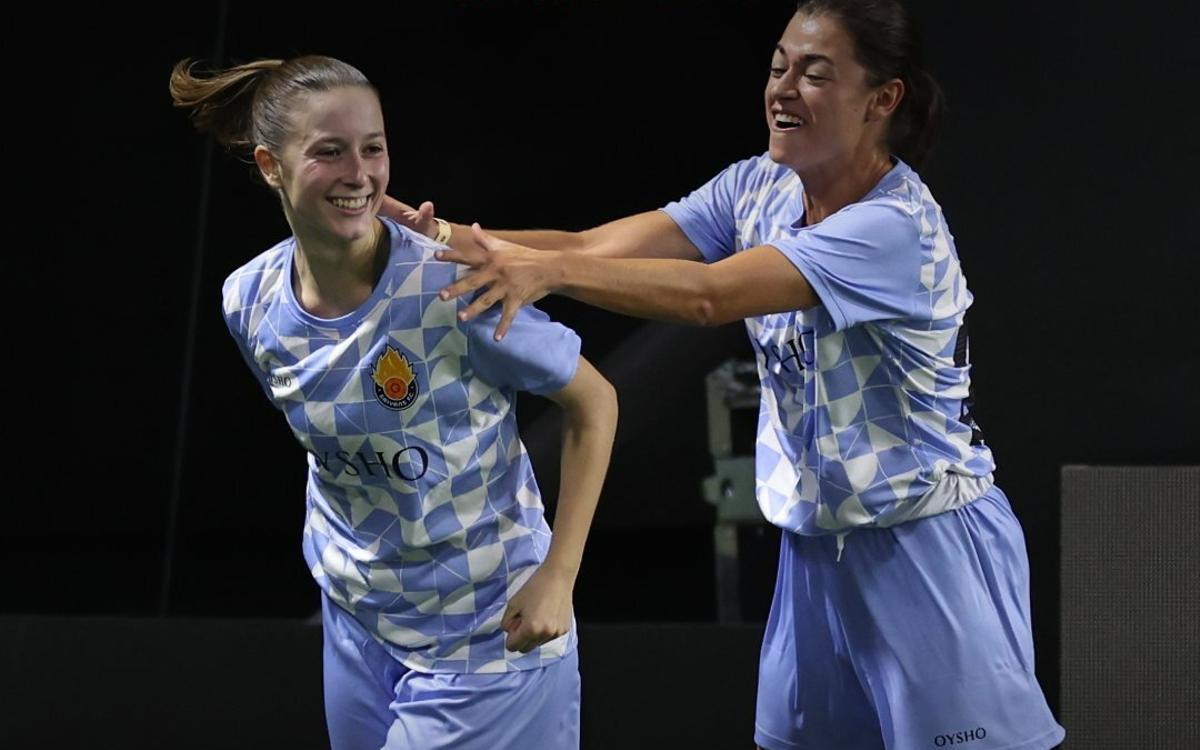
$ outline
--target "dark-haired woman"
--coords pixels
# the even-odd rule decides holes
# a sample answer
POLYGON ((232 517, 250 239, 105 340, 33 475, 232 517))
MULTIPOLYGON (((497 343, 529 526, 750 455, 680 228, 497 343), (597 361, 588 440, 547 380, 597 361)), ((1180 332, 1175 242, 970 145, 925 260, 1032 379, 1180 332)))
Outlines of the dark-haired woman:
MULTIPOLYGON (((908 750, 954 746, 1032 750, 1053 747, 1063 739, 1035 678, 1023 531, 993 477, 994 461, 971 415, 965 313, 972 300, 942 211, 915 171, 933 140, 941 103, 940 90, 921 65, 916 35, 902 6, 892 0, 811 0, 800 4, 773 53, 765 95, 769 151, 732 165, 680 202, 582 232, 483 232, 454 226, 454 251, 442 255, 479 269, 445 289, 447 297, 489 286, 462 314, 467 319, 501 301, 506 322, 520 306, 554 291, 623 314, 708 325, 744 319, 759 363, 762 396, 757 443, 757 498, 765 517, 784 530, 775 594, 761 655, 755 741, 768 750, 869 749, 908 750), (471 250, 475 238, 491 252, 471 250)), ((424 231, 436 226, 428 203, 417 212, 394 203, 384 208, 424 231)))
POLYGON ((304 556, 323 593, 325 705, 334 750, 420 749, 425 750, 577 750, 579 742, 579 679, 571 594, 616 430, 613 388, 579 355, 579 337, 539 313, 523 311, 514 324, 515 347, 498 346, 493 335, 496 315, 462 322, 456 315, 466 304, 437 295, 460 268, 433 257, 441 245, 375 214, 387 188, 390 166, 379 96, 360 71, 335 59, 311 56, 287 60, 262 60, 197 78, 184 60, 171 74, 171 97, 222 143, 251 153, 265 182, 278 195, 293 235, 231 273, 223 288, 225 319, 251 370, 308 454, 307 510, 303 544, 304 556), (545 395, 564 408, 562 482, 553 537, 547 525, 536 480, 516 429, 514 408, 517 389, 545 395))

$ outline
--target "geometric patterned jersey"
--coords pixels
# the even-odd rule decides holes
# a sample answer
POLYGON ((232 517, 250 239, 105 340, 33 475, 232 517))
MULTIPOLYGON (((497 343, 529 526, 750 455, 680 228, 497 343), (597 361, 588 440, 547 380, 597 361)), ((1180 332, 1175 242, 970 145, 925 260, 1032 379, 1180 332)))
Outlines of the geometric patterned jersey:
POLYGON ((756 448, 756 499, 767 520, 782 528, 806 535, 842 534, 859 527, 883 527, 961 507, 981 496, 993 483, 994 461, 972 418, 965 313, 971 302, 952 237, 938 205, 914 171, 900 160, 865 197, 812 226, 805 226, 801 183, 796 173, 763 155, 733 164, 686 198, 663 207, 710 263, 754 246, 769 245, 780 251, 805 277, 821 301, 811 309, 747 318, 746 324, 755 352, 762 389, 756 448))
POLYGON ((280 243, 228 276, 223 289, 224 317, 248 364, 308 455, 307 509, 302 548, 313 577, 331 600, 352 614, 397 660, 417 671, 457 673, 503 672, 536 668, 562 657, 575 647, 575 630, 526 654, 506 651, 500 621, 508 601, 545 558, 551 536, 527 453, 516 431, 516 390, 545 394, 561 390, 574 376, 580 352, 579 336, 533 308, 524 309, 501 346, 492 340, 499 310, 462 324, 455 316, 470 300, 440 301, 436 292, 456 278, 459 266, 432 257, 441 246, 386 219, 391 259, 371 296, 357 310, 337 319, 317 319, 298 305, 291 285, 294 237, 280 243))

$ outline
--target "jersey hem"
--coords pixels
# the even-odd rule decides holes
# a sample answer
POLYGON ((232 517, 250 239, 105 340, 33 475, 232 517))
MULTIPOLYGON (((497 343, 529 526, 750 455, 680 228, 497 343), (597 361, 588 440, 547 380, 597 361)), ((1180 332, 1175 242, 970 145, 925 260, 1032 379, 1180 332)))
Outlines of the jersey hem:
MULTIPOLYGON (((1064 728, 1056 725, 1055 728, 1034 738, 998 748, 990 748, 987 750, 1049 750, 1060 745, 1065 738, 1066 733, 1064 728)), ((824 748, 806 744, 794 743, 784 739, 776 737, 769 733, 756 723, 755 727, 754 740, 757 745, 764 750, 824 750, 824 748)), ((878 747, 874 744, 872 748, 878 747)))

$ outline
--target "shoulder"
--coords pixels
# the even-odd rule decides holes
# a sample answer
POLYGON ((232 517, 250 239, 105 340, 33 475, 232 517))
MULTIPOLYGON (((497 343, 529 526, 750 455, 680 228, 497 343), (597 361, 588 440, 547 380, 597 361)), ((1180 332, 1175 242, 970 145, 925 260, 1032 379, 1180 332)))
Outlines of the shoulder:
POLYGON ((790 180, 799 180, 792 169, 770 159, 768 151, 756 156, 741 160, 728 166, 722 174, 731 179, 741 187, 741 192, 790 180))
POLYGON ((254 258, 228 275, 222 285, 223 307, 226 317, 231 317, 241 310, 264 303, 265 299, 277 293, 287 266, 288 256, 294 244, 294 238, 289 237, 254 258))
POLYGON ((862 199, 849 205, 815 226, 820 232, 856 237, 877 238, 887 245, 920 243, 922 238, 936 230, 941 223, 939 206, 933 200, 926 186, 912 170, 901 162, 869 193, 862 199))
POLYGON ((790 168, 772 161, 768 153, 764 153, 734 162, 725 167, 709 180, 706 187, 710 189, 716 187, 735 195, 746 193, 769 184, 779 182, 788 178, 798 179, 790 168))
POLYGON ((402 225, 390 218, 383 216, 378 216, 390 234, 393 252, 399 250, 399 257, 406 258, 410 261, 438 262, 434 256, 436 251, 445 247, 431 239, 402 225))
POLYGON ((389 232, 391 247, 391 264, 389 285, 385 292, 393 309, 393 315, 417 315, 416 320, 423 329, 441 331, 456 330, 466 334, 468 327, 456 315, 471 302, 467 295, 443 301, 438 293, 470 270, 468 266, 438 259, 435 254, 445 246, 386 217, 379 217, 389 232))
POLYGON ((889 173, 864 201, 853 206, 860 216, 869 216, 881 221, 888 218, 895 223, 903 222, 922 236, 936 232, 943 223, 941 208, 919 175, 905 163, 899 161, 897 166, 889 173))
POLYGON ((441 287, 452 282, 458 275, 470 271, 467 266, 447 261, 439 260, 435 254, 440 250, 446 250, 447 246, 406 227, 389 218, 380 216, 381 220, 389 232, 391 240, 393 264, 417 264, 421 266, 424 279, 424 291, 433 292, 439 291, 441 287))
POLYGON ((754 206, 769 202, 776 202, 782 197, 790 194, 789 186, 799 186, 799 178, 793 170, 770 159, 767 152, 728 165, 701 187, 694 191, 684 202, 692 204, 708 204, 737 215, 753 210, 754 206))
POLYGON ((422 294, 435 294, 443 287, 453 282, 459 275, 468 271, 468 267, 451 262, 437 259, 435 253, 447 247, 388 218, 380 217, 389 232, 391 240, 391 255, 393 264, 410 267, 421 266, 419 282, 405 274, 406 282, 402 282, 397 293, 404 295, 417 293, 422 294))

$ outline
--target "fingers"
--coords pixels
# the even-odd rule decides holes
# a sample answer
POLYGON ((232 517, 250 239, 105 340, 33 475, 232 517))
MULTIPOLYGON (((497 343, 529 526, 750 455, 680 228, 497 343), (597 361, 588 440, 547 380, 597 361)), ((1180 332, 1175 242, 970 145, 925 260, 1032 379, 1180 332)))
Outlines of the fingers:
POLYGON ((505 611, 500 624, 501 629, 511 634, 517 627, 521 619, 520 609, 510 602, 505 611))
POLYGON ((507 635, 505 639, 505 646, 506 650, 526 653, 528 649, 526 642, 529 638, 520 626, 521 620, 517 618, 512 629, 507 631, 507 635))
POLYGON ((497 342, 501 341, 508 331, 511 325, 518 313, 521 307, 520 301, 510 297, 504 297, 503 308, 500 322, 497 326, 494 334, 494 338, 497 342))
POLYGON ((434 204, 430 201, 425 201, 416 208, 385 194, 379 209, 379 215, 395 220, 403 226, 429 237, 435 236, 434 211, 434 204))
POLYGON ((486 311, 503 298, 503 292, 496 291, 494 287, 487 290, 468 305, 468 306, 458 313, 459 320, 465 322, 470 320, 486 311))
POLYGON ((412 207, 390 196, 385 194, 382 200, 379 211, 380 214, 406 225, 408 216, 413 212, 412 207))
POLYGON ((430 201, 425 201, 416 209, 413 222, 416 230, 428 237, 432 231, 436 237, 436 230, 434 224, 434 204, 430 201))
MULTIPOLYGON (((495 290, 496 272, 490 269, 487 254, 503 245, 503 241, 488 234, 476 223, 472 223, 472 235, 478 250, 468 250, 449 248, 437 251, 435 255, 438 260, 453 262, 481 270, 466 276, 443 288, 438 294, 442 300, 453 299, 487 286, 488 288, 465 308, 458 313, 459 320, 465 322, 476 317, 506 297, 504 292, 495 290)), ((519 303, 506 302, 500 324, 494 334, 495 340, 500 341, 507 332, 519 309, 519 303)))
POLYGON ((482 251, 470 252, 465 252, 462 250, 449 247, 435 251, 435 256, 438 260, 457 263, 471 267, 476 268, 484 264, 486 257, 482 251))
POLYGON ((454 262, 475 267, 483 266, 488 260, 488 251, 502 245, 503 241, 488 235, 475 222, 472 232, 473 243, 469 245, 461 244, 456 248, 448 248, 436 251, 434 256, 439 260, 454 262), (479 237, 485 238, 482 243, 479 237))
POLYGON ((485 273, 472 273, 461 278, 441 290, 439 293, 440 298, 444 300, 452 299, 474 291, 490 282, 490 276, 485 273))
POLYGON ((515 629, 509 632, 505 642, 506 650, 527 653, 540 646, 565 634, 567 630, 562 630, 554 627, 548 623, 534 624, 522 619, 517 619, 515 629))
POLYGON ((478 222, 472 223, 472 235, 477 244, 489 251, 495 250, 501 241, 485 232, 481 227, 478 222))
POLYGON ((502 630, 506 632, 505 646, 507 650, 518 651, 524 646, 527 636, 521 629, 522 620, 520 608, 510 602, 503 615, 500 626, 502 630))

